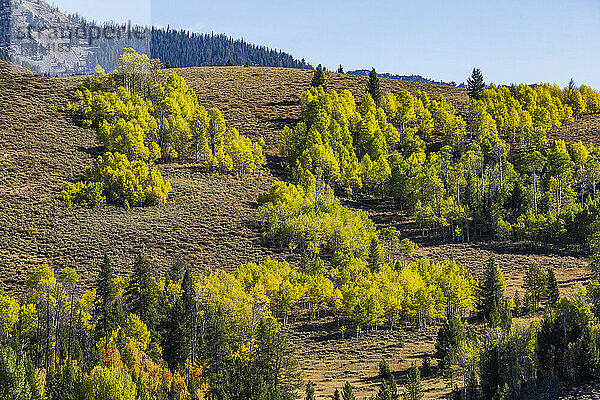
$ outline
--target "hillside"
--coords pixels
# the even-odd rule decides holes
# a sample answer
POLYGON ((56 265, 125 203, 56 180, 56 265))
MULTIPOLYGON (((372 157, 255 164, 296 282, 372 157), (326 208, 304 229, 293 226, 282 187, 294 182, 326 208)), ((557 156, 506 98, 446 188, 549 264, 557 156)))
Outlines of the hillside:
MULTIPOLYGON (((104 252, 112 255, 119 264, 128 264, 135 252, 145 246, 161 268, 166 268, 180 254, 199 266, 227 268, 272 254, 272 250, 261 243, 260 232, 252 224, 257 195, 267 190, 271 182, 281 171, 275 155, 278 131, 286 124, 293 124, 300 113, 299 95, 310 84, 311 72, 297 69, 228 67, 190 68, 176 70, 196 92, 202 105, 221 108, 229 124, 252 138, 265 137, 270 155, 269 170, 248 179, 202 173, 189 166, 169 165, 160 166, 165 176, 172 181, 174 190, 172 199, 166 206, 125 211, 109 205, 96 210, 64 207, 57 197, 63 182, 76 177, 100 150, 94 132, 76 125, 57 109, 71 100, 72 92, 82 77, 48 78, 36 75, 13 74, 8 64, 2 63, 0 86, 0 104, 4 110, 0 121, 2 181, 6 183, 1 190, 2 283, 7 290, 14 290, 32 265, 47 263, 57 266, 71 266, 81 271, 89 284, 95 275, 95 263, 104 252)), ((464 101, 464 90, 436 86, 384 80, 381 88, 385 90, 424 89, 432 96, 443 94, 454 101, 464 101)), ((364 78, 331 73, 328 77, 332 89, 349 89, 356 95, 363 95, 364 78)))
MULTIPOLYGON (((278 132, 286 125, 295 124, 300 112, 299 96, 310 84, 312 71, 278 68, 209 67, 176 69, 196 93, 202 106, 221 108, 228 123, 253 139, 263 137, 267 143, 268 163, 265 171, 247 178, 206 173, 192 165, 160 165, 161 172, 173 185, 173 193, 166 205, 128 210, 107 205, 92 210, 65 207, 58 197, 62 182, 76 178, 101 150, 92 130, 79 127, 58 109, 69 101, 81 77, 47 78, 36 75, 15 74, 13 66, 0 62, 0 178, 4 184, 0 188, 0 285, 5 292, 22 293, 25 276, 33 266, 46 263, 58 268, 71 266, 81 274, 86 285, 90 286, 97 275, 97 264, 104 253, 110 255, 121 274, 128 268, 141 248, 154 262, 160 276, 181 255, 198 270, 205 267, 232 269, 240 263, 261 260, 268 256, 297 263, 297 256, 264 243, 254 217, 257 196, 267 190, 274 179, 285 179, 276 150, 278 132)), ((339 343, 332 320, 317 323, 306 321, 288 327, 287 335, 297 349, 304 378, 317 382, 318 394, 323 398, 347 380, 361 388, 357 393, 360 398, 376 387, 377 362, 385 355, 395 370, 405 371, 413 360, 433 351, 435 331, 407 331, 407 345, 401 351, 392 332, 379 335, 374 332, 339 343)), ((509 295, 518 287, 522 294, 523 270, 530 261, 537 260, 545 267, 554 267, 563 293, 573 282, 590 280, 585 256, 564 256, 554 253, 536 253, 516 247, 499 247, 492 243, 444 244, 420 242, 421 248, 415 256, 425 255, 434 260, 453 258, 477 275, 488 256, 493 253, 506 273, 509 295)), ((404 235, 418 240, 414 225, 388 202, 373 204, 367 198, 344 202, 350 207, 367 209, 378 226, 396 225, 404 235)), ((432 98, 442 95, 459 107, 468 99, 464 89, 395 80, 381 79, 382 91, 423 90, 432 98)), ((600 115, 584 115, 575 122, 552 133, 554 138, 600 142, 600 115)), ((348 89, 357 97, 363 95, 366 77, 326 73, 327 85, 334 90, 348 89)), ((427 398, 437 398, 448 391, 439 380, 426 380, 427 398)))

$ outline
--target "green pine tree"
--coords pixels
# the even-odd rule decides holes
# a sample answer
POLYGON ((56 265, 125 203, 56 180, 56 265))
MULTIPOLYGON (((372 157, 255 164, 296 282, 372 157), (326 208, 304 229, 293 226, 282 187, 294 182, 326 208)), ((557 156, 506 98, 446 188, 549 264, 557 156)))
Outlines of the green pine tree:
POLYGON ((559 296, 559 291, 557 282, 554 271, 550 268, 547 272, 547 289, 546 291, 550 305, 553 306, 557 303, 559 296))
POLYGON ((306 394, 305 397, 306 400, 315 400, 315 386, 313 382, 309 380, 306 386, 305 393, 306 394))
POLYGON ((354 395, 352 387, 349 382, 346 381, 343 387, 342 392, 342 399, 345 400, 356 400, 354 395))
POLYGON ((339 390, 340 389, 335 389, 335 390, 332 396, 331 397, 332 400, 341 400, 341 396, 339 390))
POLYGON ((471 77, 467 81, 467 89, 468 95, 471 99, 480 100, 482 97, 485 86, 484 79, 482 74, 480 70, 474 67, 471 77))
POLYGON ((431 357, 427 355, 427 356, 424 357, 422 361, 421 371, 424 377, 428 377, 431 373, 432 369, 431 364, 431 357))
POLYGON ((194 362, 196 359, 195 355, 196 333, 197 306, 195 298, 196 296, 195 288, 193 278, 188 268, 186 268, 182 282, 182 287, 183 293, 182 297, 184 305, 185 319, 185 329, 187 344, 187 358, 194 362))
POLYGON ((405 395, 405 400, 420 400, 423 396, 423 388, 420 377, 420 373, 418 367, 413 363, 408 372, 405 395))
POLYGON ((158 287, 150 271, 151 265, 149 261, 140 252, 134 264, 133 271, 128 284, 125 295, 128 307, 128 311, 139 316, 142 321, 146 324, 149 330, 153 331, 156 325, 158 316, 157 303, 157 299, 158 287))
POLYGON ((339 73, 344 74, 344 70, 341 64, 340 64, 337 71, 339 73))
POLYGON ((312 88, 313 87, 317 87, 321 86, 326 92, 327 88, 325 82, 325 76, 321 64, 319 64, 313 75, 313 76, 311 83, 312 88))
POLYGON ((484 399, 491 399, 499 392, 502 379, 500 373, 500 364, 501 366, 500 356, 498 348, 498 343, 488 343, 482 350, 480 358, 480 384, 482 393, 484 399))
POLYGON ((463 325, 457 317, 454 316, 447 319, 438 331, 437 339, 435 344, 436 352, 435 356, 439 360, 438 364, 441 370, 449 368, 448 363, 455 358, 461 343, 465 338, 465 333, 463 325))
POLYGON ((96 295, 94 307, 94 314, 96 319, 95 334, 96 341, 111 334, 113 330, 117 329, 123 318, 123 311, 121 305, 117 297, 117 289, 115 285, 113 268, 112 263, 109 257, 105 255, 103 261, 100 265, 100 269, 97 281, 96 295))
POLYGON ((225 65, 226 66, 234 66, 234 64, 230 58, 229 58, 225 65))
POLYGON ((168 312, 167 318, 164 322, 165 331, 162 342, 163 350, 163 357, 167 363, 170 369, 174 370, 184 365, 187 355, 187 344, 186 319, 184 302, 181 296, 176 296, 174 303, 168 312))
POLYGON ((391 377, 391 373, 389 365, 385 359, 382 359, 379 364, 379 377, 383 380, 387 380, 391 377))
POLYGON ((374 237, 371 240, 368 255, 368 264, 371 271, 376 272, 379 268, 381 260, 381 254, 380 245, 378 239, 374 237))
POLYGON ((480 288, 480 297, 479 310, 482 317, 493 327, 499 326, 502 322, 502 316, 507 314, 504 309, 506 304, 504 298, 505 288, 505 284, 502 272, 492 255, 488 261, 480 288))
POLYGON ((382 92, 381 92, 379 79, 374 67, 370 73, 369 72, 369 77, 366 86, 366 91, 370 94, 376 105, 380 105, 382 98, 382 92))

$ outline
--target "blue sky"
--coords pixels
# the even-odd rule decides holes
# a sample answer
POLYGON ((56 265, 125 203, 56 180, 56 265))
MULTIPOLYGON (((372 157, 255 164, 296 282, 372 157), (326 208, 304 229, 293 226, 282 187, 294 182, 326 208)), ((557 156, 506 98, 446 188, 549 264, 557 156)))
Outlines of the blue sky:
POLYGON ((314 64, 320 63, 332 70, 342 63, 345 70, 375 67, 378 71, 402 74, 419 74, 439 80, 463 82, 475 65, 481 68, 487 82, 504 83, 525 83, 547 82, 565 85, 570 77, 600 90, 600 0, 557 0, 451 1, 442 0, 404 1, 373 1, 337 0, 273 1, 222 0, 216 1, 167 0, 106 0, 102 1, 54 0, 53 4, 69 12, 77 11, 88 18, 99 20, 132 21, 136 23, 162 25, 202 32, 223 33, 255 43, 281 49, 314 64))

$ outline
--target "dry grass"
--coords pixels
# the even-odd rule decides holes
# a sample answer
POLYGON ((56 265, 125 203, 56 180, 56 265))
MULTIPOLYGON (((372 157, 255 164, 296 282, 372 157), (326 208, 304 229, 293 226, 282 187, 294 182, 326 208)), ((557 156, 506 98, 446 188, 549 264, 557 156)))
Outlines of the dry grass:
MULTIPOLYGON (((294 125, 297 121, 301 113, 300 96, 310 85, 313 72, 309 70, 255 67, 200 67, 192 68, 175 69, 195 91, 201 104, 211 107, 218 107, 224 114, 228 122, 242 133, 251 137, 263 136, 273 152, 277 144, 277 134, 286 125, 294 125)), ((381 92, 395 92, 404 89, 414 92, 422 89, 431 98, 443 95, 453 103, 464 104, 468 98, 464 89, 386 79, 381 79, 381 92)), ((326 81, 329 89, 339 91, 349 89, 359 101, 365 91, 366 77, 332 73, 326 73, 326 81)))
MULTIPOLYGON (((399 390, 402 394, 402 385, 406 378, 406 372, 413 362, 420 366, 425 355, 433 356, 437 329, 432 327, 421 331, 407 330, 404 348, 399 346, 398 333, 387 329, 364 332, 357 338, 355 332, 347 331, 343 340, 334 318, 323 318, 317 322, 305 321, 288 327, 286 332, 291 343, 299 349, 297 355, 304 379, 315 382, 317 398, 322 399, 330 398, 335 389, 341 389, 346 381, 350 382, 358 399, 362 399, 376 393, 380 384, 378 367, 381 360, 385 358, 398 383, 399 390)), ((422 378, 426 390, 425 398, 439 398, 447 394, 449 391, 434 367, 434 375, 422 378)), ((436 363, 433 359, 431 364, 435 367, 436 363)))

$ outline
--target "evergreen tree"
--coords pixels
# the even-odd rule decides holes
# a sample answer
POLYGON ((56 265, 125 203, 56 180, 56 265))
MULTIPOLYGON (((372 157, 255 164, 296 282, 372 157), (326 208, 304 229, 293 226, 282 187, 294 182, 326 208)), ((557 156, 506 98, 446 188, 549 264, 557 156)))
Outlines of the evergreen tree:
POLYGON ((167 319, 164 322, 164 332, 162 345, 163 347, 163 357, 167 363, 170 369, 174 370, 179 368, 184 365, 187 355, 187 348, 186 319, 184 302, 181 296, 176 296, 174 303, 169 310, 167 319))
POLYGON ((435 346, 436 350, 436 357, 439 361, 438 364, 441 370, 443 370, 451 366, 447 364, 452 363, 456 358, 461 343, 465 338, 465 334, 463 325, 458 318, 454 316, 447 319, 439 329, 435 346))
POLYGON ((337 70, 338 73, 344 74, 344 70, 341 64, 340 64, 337 70))
POLYGON ((314 72, 311 84, 312 87, 317 87, 321 86, 326 92, 327 88, 325 82, 325 76, 321 64, 319 64, 314 72))
POLYGON ((427 355, 423 358, 422 363, 421 370, 422 374, 424 377, 428 377, 431 373, 432 369, 431 364, 431 357, 427 355))
POLYGON ((110 335, 112 331, 118 328, 123 318, 123 312, 121 304, 117 296, 117 289, 115 285, 113 268, 111 260, 105 255, 100 267, 97 283, 96 295, 94 307, 94 314, 96 319, 95 334, 96 340, 110 335))
MULTIPOLYGON (((212 315, 205 329, 204 336, 201 343, 202 347, 202 360, 207 364, 212 366, 206 372, 206 381, 209 387, 209 392, 214 399, 224 399, 232 397, 233 393, 232 386, 233 381, 232 376, 235 372, 232 367, 233 363, 232 356, 234 352, 234 345, 228 329, 226 317, 224 310, 218 305, 207 305, 203 312, 212 315)), ((183 348, 185 352, 185 339, 183 339, 183 348)))
POLYGON ((248 68, 249 66, 249 64, 247 60, 244 65, 245 68, 248 68))
POLYGON ((315 400, 315 386, 313 382, 309 380, 306 386, 305 393, 305 400, 315 400))
POLYGON ((335 390, 332 396, 331 397, 332 400, 341 400, 341 396, 339 390, 340 389, 335 389, 335 390))
POLYGON ((379 377, 383 380, 387 380, 390 378, 391 374, 390 368, 386 360, 382 359, 379 364, 379 377))
POLYGON ((178 255, 175 261, 171 266, 167 273, 168 277, 171 282, 178 283, 182 277, 182 273, 185 271, 186 267, 185 259, 180 255, 178 255))
POLYGON ((549 268, 547 272, 547 294, 550 305, 552 306, 556 305, 559 297, 559 291, 557 281, 553 269, 549 268))
POLYGON ((185 331, 187 343, 187 359, 191 360, 192 364, 195 360, 196 329, 197 321, 197 307, 195 297, 196 297, 193 279, 191 274, 188 268, 186 268, 182 282, 183 297, 185 317, 185 331))
POLYGON ((292 357, 293 351, 286 341, 277 324, 273 319, 261 319, 257 328, 253 373, 257 381, 258 378, 263 381, 266 388, 266 393, 272 394, 277 393, 284 399, 293 398, 297 390, 300 386, 299 374, 297 368, 297 361, 292 357))
POLYGON ((225 66, 234 66, 234 64, 230 58, 229 58, 226 63, 225 66))
POLYGON ((373 237, 371 240, 369 249, 368 258, 368 265, 372 272, 376 272, 379 268, 381 260, 381 254, 379 242, 377 238, 373 237))
POLYGON ((506 304, 504 299, 505 287, 505 283, 502 272, 492 255, 488 261, 480 288, 480 298, 479 309, 482 316, 492 327, 496 327, 500 325, 502 321, 502 317, 505 313, 506 304))
POLYGON ((383 96, 380 88, 380 84, 379 79, 374 67, 370 73, 369 72, 369 77, 366 86, 366 90, 371 96, 376 105, 380 105, 383 96))
POLYGON ((352 387, 349 382, 346 381, 343 387, 342 392, 342 399, 345 400, 356 400, 355 396, 354 395, 352 387))
POLYGON ((400 326, 398 329, 397 334, 397 345, 401 348, 403 348, 405 346, 406 336, 404 329, 400 326))
POLYGON ((151 266, 149 261, 140 253, 136 259, 130 279, 125 294, 129 312, 138 315, 141 321, 145 323, 149 330, 153 331, 156 325, 158 316, 157 303, 157 299, 158 287, 150 270, 151 266))
POLYGON ((468 96, 472 99, 477 100, 481 100, 485 86, 484 79, 482 74, 480 70, 474 67, 471 77, 467 81, 467 88, 468 96))
POLYGON ((502 380, 500 374, 500 356, 497 342, 492 342, 483 349, 480 359, 480 377, 482 393, 484 399, 491 399, 497 394, 500 389, 502 380))
POLYGON ((420 400, 423 396, 423 388, 420 377, 420 373, 418 367, 413 363, 409 369, 408 374, 406 386, 405 399, 408 400, 420 400))

